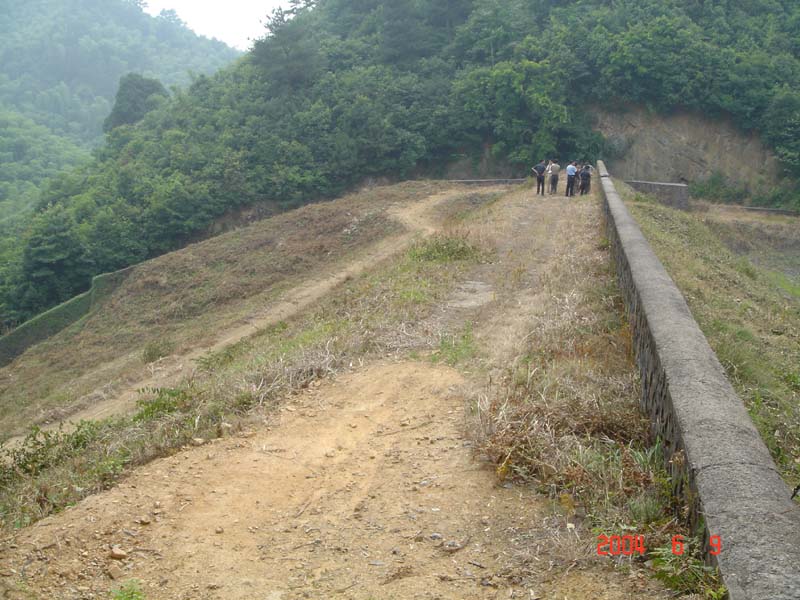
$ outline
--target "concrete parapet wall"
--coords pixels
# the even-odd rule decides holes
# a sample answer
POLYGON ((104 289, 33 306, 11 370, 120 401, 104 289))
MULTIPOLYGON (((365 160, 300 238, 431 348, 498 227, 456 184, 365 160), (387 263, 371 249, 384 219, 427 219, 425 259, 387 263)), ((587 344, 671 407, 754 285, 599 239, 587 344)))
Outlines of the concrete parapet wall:
POLYGON ((706 544, 711 534, 721 536, 723 552, 715 559, 732 600, 797 600, 800 596, 800 507, 790 500, 791 491, 783 480, 758 432, 682 296, 617 193, 603 163, 599 164, 609 240, 632 331, 636 359, 642 381, 641 408, 650 416, 654 433, 662 438, 676 492, 683 494, 691 506, 695 525, 703 527, 706 544))
POLYGON ((117 288, 127 276, 132 267, 120 271, 99 275, 93 278, 91 289, 43 313, 24 323, 6 335, 0 338, 0 367, 10 364, 17 357, 34 345, 45 340, 78 321, 89 313, 92 308, 97 305, 117 288))
POLYGON ((687 185, 683 184, 651 182, 634 180, 625 182, 635 190, 652 195, 658 199, 661 203, 674 208, 685 210, 689 210, 689 189, 687 185))

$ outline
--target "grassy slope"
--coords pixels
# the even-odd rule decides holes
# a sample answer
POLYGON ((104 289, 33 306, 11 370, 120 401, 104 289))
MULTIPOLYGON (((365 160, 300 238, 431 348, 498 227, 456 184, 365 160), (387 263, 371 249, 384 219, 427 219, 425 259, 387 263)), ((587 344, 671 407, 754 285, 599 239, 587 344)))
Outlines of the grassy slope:
POLYGON ((0 369, 0 431, 9 432, 47 411, 64 406, 108 383, 116 383, 144 374, 143 354, 161 349, 176 353, 206 341, 267 305, 280 291, 326 270, 369 244, 400 229, 383 211, 394 202, 403 203, 421 199, 443 188, 436 183, 409 183, 357 193, 330 203, 311 205, 197 244, 139 265, 124 283, 101 308, 73 326, 32 349, 6 368, 0 369))
MULTIPOLYGON (((617 530, 645 532, 655 555, 671 533, 682 532, 661 495, 665 488, 657 450, 647 447, 645 422, 637 410, 635 377, 621 307, 597 224, 597 205, 575 202, 554 229, 552 221, 529 236, 514 235, 521 228, 528 231, 533 215, 517 197, 473 211, 492 196, 471 194, 454 199, 440 215, 450 224, 439 234, 340 286, 331 295, 301 314, 203 359, 198 374, 175 388, 144 395, 134 416, 85 425, 73 434, 31 437, 20 451, 7 456, 15 468, 0 471, 0 529, 21 527, 115 482, 132 467, 172 451, 198 437, 215 437, 249 423, 261 421, 286 398, 319 379, 388 356, 425 358, 458 366, 477 378, 469 397, 494 399, 484 447, 498 463, 498 476, 533 480, 554 497, 555 520, 577 521, 611 534, 617 530), (446 311, 457 284, 477 278, 493 283, 496 305, 473 312, 446 311), (484 390, 488 366, 496 363, 506 373, 484 390), (557 239, 557 249, 536 238, 557 239), (516 342, 513 348, 503 343, 508 333, 516 342), (509 362, 506 351, 521 355, 509 362)), ((701 568, 692 551, 684 559, 655 567, 658 577, 675 576, 677 589, 713 584, 713 576, 701 568), (689 580, 683 573, 694 568, 689 580)), ((574 566, 572 550, 557 550, 558 560, 574 566)), ((570 545, 560 538, 560 525, 547 543, 570 545)), ((580 544, 581 561, 595 553, 580 544)))
MULTIPOLYGON (((134 415, 83 424, 73 433, 38 434, 30 436, 21 447, 0 456, 0 529, 21 527, 112 484, 131 467, 172 452, 198 437, 215 437, 247 423, 261 421, 281 399, 319 379, 393 352, 429 348, 438 342, 438 332, 426 331, 423 321, 468 267, 480 258, 481 253, 460 234, 438 236, 412 247, 408 252, 343 284, 329 297, 304 312, 204 358, 196 375, 180 383, 176 388, 157 390, 144 394, 134 415)), ((405 184, 388 189, 399 200, 411 193, 431 189, 431 184, 405 184)), ((465 194, 465 201, 455 203, 459 209, 468 211, 476 194, 465 194)), ((488 192, 482 196, 486 202, 493 197, 488 192)))
POLYGON ((800 309, 798 243, 800 237, 797 218, 751 215, 737 216, 715 210, 688 213, 676 211, 648 201, 620 184, 629 206, 657 254, 683 293, 694 315, 743 400, 788 482, 794 485, 800 476, 800 466, 795 460, 800 454, 800 309))

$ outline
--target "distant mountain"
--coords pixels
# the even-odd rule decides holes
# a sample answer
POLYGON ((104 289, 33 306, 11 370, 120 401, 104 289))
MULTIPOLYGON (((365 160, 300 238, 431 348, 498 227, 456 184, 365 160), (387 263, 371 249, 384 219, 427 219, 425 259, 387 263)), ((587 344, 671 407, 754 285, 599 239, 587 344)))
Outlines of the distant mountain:
POLYGON ((239 53, 221 42, 197 36, 171 12, 153 18, 142 11, 142 1, 129 0, 0 0, 0 220, 31 205, 41 181, 61 169, 88 160, 90 148, 101 140, 103 121, 111 111, 120 78, 131 71, 157 79, 167 86, 189 84, 191 71, 198 74, 212 73, 235 59, 239 53))
POLYGON ((56 133, 63 134, 78 142, 92 142, 100 136, 102 121, 110 113, 120 77, 132 71, 159 79, 165 86, 189 84, 189 71, 209 74, 230 63, 240 53, 221 42, 196 35, 171 12, 155 18, 142 11, 143 2, 129 0, 1 0, 3 18, 0 22, 0 103, 19 112, 56 133))

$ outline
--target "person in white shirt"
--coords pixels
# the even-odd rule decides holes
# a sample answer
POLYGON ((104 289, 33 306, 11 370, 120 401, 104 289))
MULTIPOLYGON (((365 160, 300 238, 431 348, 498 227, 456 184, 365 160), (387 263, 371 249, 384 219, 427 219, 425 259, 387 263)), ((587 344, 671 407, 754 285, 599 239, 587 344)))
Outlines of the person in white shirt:
POLYGON ((576 174, 578 170, 575 161, 572 161, 566 168, 567 177, 566 194, 567 197, 574 196, 575 194, 575 184, 576 174))

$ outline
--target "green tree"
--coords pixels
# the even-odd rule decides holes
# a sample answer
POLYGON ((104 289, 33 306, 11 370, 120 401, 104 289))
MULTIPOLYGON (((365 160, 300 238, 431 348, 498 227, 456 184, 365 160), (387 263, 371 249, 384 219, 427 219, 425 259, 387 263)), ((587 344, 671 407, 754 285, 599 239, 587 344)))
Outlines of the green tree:
POLYGON ((55 206, 36 216, 31 225, 21 260, 20 288, 15 309, 22 311, 31 311, 43 306, 52 306, 68 299, 86 288, 91 270, 85 251, 77 232, 75 222, 66 209, 60 206, 55 206))
POLYGON ((136 73, 131 73, 121 78, 114 106, 111 112, 104 122, 103 130, 107 132, 121 125, 134 124, 143 119, 145 115, 159 105, 159 98, 168 98, 168 93, 159 80, 144 77, 136 73))
POLYGON ((787 169, 796 176, 800 176, 800 93, 795 89, 783 88, 774 96, 766 113, 766 124, 765 133, 768 139, 774 144, 777 154, 787 169))

